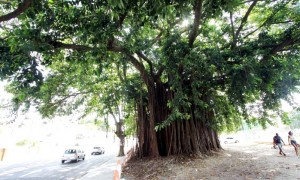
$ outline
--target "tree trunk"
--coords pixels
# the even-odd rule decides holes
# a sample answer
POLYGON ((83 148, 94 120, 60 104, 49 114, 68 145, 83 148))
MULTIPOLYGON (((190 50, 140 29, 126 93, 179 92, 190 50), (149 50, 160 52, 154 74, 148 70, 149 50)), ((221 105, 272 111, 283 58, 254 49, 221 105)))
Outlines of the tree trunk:
POLYGON ((118 157, 125 156, 124 148, 125 144, 125 136, 121 136, 120 139, 120 145, 119 150, 118 157))
POLYGON ((125 142, 125 137, 126 137, 125 135, 122 126, 123 128, 123 122, 121 119, 120 122, 119 121, 116 125, 116 130, 115 134, 116 134, 120 141, 119 150, 118 156, 125 156, 124 150, 125 142))
POLYGON ((147 141, 148 134, 146 131, 146 130, 149 125, 148 126, 149 119, 146 112, 146 106, 144 105, 144 101, 142 95, 139 97, 141 98, 136 101, 137 103, 137 116, 138 114, 137 121, 137 140, 138 138, 137 144, 137 148, 136 146, 137 151, 137 155, 138 157, 142 157, 145 155, 149 154, 148 149, 149 149, 147 145, 149 145, 149 143, 145 143, 145 141, 147 141))
POLYGON ((149 157, 150 157, 154 158, 159 157, 158 145, 157 140, 157 135, 155 129, 156 119, 158 114, 157 113, 156 98, 157 98, 155 92, 155 87, 150 87, 149 90, 149 100, 148 104, 149 110, 149 157))
POLYGON ((137 136, 138 140, 136 154, 139 157, 153 157, 151 158, 159 157, 159 153, 158 149, 156 133, 155 128, 155 116, 154 118, 155 113, 152 113, 155 111, 155 107, 153 104, 155 97, 154 93, 149 93, 148 99, 143 99, 142 95, 139 100, 135 101, 137 102, 137 112, 138 116, 137 121, 137 136), (148 112, 153 112, 151 113, 148 112))
POLYGON ((161 130, 155 132, 155 127, 158 123, 162 123, 171 114, 171 110, 167 107, 168 100, 173 99, 173 94, 165 84, 156 82, 154 86, 148 87, 148 102, 143 102, 139 101, 138 110, 138 134, 137 155, 140 157, 152 157, 186 154, 188 155, 193 154, 207 154, 212 151, 216 151, 221 148, 217 132, 209 123, 214 119, 214 115, 210 109, 196 110, 201 112, 201 116, 197 118, 195 115, 195 107, 193 104, 190 109, 190 119, 180 119, 173 122, 161 130))

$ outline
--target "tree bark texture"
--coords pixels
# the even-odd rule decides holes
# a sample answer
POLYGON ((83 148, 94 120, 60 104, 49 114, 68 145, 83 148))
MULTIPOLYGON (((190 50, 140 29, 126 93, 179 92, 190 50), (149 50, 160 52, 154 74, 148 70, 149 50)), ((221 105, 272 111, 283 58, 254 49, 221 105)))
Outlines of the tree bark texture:
POLYGON ((190 110, 191 118, 187 120, 178 120, 173 122, 168 126, 159 131, 155 131, 155 127, 157 124, 162 122, 170 115, 171 111, 167 105, 168 100, 172 99, 173 93, 169 91, 167 85, 162 83, 157 82, 148 88, 148 100, 146 103, 140 101, 137 109, 138 117, 137 121, 138 126, 138 130, 137 134, 138 142, 136 150, 136 155, 139 157, 148 157, 153 158, 161 156, 177 155, 182 154, 207 154, 212 151, 216 151, 221 148, 217 132, 211 127, 209 122, 214 117, 212 112, 206 109, 202 111, 202 118, 195 118, 193 105, 190 110))
POLYGON ((116 130, 115 134, 116 134, 120 141, 119 151, 118 155, 119 157, 121 156, 125 156, 124 148, 125 144, 125 137, 126 137, 122 128, 123 126, 123 121, 121 121, 117 123, 116 126, 116 130))

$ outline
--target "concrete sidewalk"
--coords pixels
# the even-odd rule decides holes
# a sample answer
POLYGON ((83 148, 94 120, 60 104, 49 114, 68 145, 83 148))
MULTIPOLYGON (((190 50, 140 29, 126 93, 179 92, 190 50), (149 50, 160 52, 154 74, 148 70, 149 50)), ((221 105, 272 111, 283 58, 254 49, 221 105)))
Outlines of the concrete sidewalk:
POLYGON ((87 174, 80 178, 80 180, 113 180, 114 178, 114 171, 116 170, 120 171, 118 165, 118 159, 121 163, 121 164, 125 161, 126 157, 127 156, 119 157, 114 156, 113 158, 100 166, 96 168, 89 170, 87 174))

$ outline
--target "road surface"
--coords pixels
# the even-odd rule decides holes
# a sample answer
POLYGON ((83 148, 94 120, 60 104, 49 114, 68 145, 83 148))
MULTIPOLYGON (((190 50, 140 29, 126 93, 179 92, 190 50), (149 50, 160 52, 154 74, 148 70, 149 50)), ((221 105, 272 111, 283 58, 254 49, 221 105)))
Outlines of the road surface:
POLYGON ((67 162, 62 164, 60 158, 54 159, 54 158, 46 160, 34 160, 30 161, 11 164, 0 164, 0 180, 15 180, 22 179, 26 180, 26 179, 30 180, 35 179, 52 180, 56 179, 71 180, 79 179, 86 175, 90 170, 98 168, 102 166, 104 167, 106 162, 107 162, 116 156, 115 152, 109 154, 107 153, 102 155, 91 155, 87 154, 85 159, 78 162, 67 162))

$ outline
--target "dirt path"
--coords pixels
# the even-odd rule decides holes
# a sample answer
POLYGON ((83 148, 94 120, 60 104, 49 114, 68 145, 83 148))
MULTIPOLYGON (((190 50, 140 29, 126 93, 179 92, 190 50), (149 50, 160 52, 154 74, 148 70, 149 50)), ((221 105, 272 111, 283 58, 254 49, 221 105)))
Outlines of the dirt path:
POLYGON ((271 144, 258 144, 255 143, 251 144, 238 144, 222 145, 225 151, 222 153, 218 153, 218 156, 214 156, 204 160, 196 160, 194 168, 189 168, 188 172, 185 176, 177 172, 175 179, 226 179, 230 180, 235 179, 266 179, 291 180, 300 179, 300 159, 296 156, 292 147, 290 146, 284 146, 284 150, 287 155, 286 157, 279 155, 278 150, 272 148, 271 144), (197 170, 199 173, 192 172, 197 170))
POLYGON ((195 158, 186 159, 181 161, 170 158, 152 161, 142 161, 131 163, 125 168, 124 177, 125 180, 136 179, 171 180, 188 180, 192 179, 203 180, 252 180, 260 179, 283 180, 300 180, 300 158, 296 156, 292 146, 284 146, 284 150, 287 155, 286 157, 279 155, 278 149, 273 149, 271 143, 255 143, 243 144, 240 143, 236 144, 223 144, 224 151, 216 153, 214 156, 194 159, 195 158))

